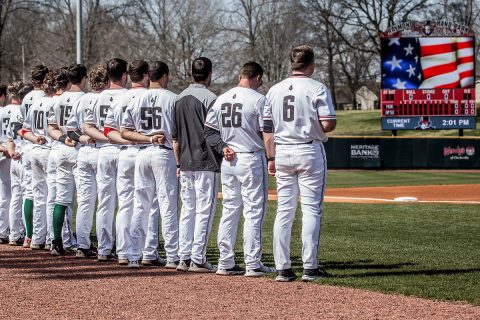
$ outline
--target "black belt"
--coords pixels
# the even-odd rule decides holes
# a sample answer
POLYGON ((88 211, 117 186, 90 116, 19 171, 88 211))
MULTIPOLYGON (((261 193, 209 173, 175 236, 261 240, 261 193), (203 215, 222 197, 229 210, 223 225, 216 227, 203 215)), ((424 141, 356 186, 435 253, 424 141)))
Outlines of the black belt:
POLYGON ((129 148, 129 146, 123 146, 119 149, 121 150, 125 150, 129 148))
POLYGON ((300 143, 292 144, 276 143, 278 145, 299 145, 312 144, 313 142, 314 141, 310 141, 308 142, 300 143))
POLYGON ((249 154, 253 154, 257 152, 253 151, 250 151, 252 152, 235 152, 237 153, 244 154, 242 153, 249 154))

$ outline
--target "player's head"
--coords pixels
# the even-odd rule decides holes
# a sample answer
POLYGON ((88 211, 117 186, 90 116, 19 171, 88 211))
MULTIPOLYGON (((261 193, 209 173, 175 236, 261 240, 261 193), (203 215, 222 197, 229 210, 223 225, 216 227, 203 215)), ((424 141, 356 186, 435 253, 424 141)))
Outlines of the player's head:
POLYGON ((32 83, 36 89, 41 89, 44 79, 49 70, 50 69, 43 65, 36 65, 38 66, 34 66, 31 72, 31 77, 32 83))
POLYGON ((7 93, 7 86, 3 84, 1 84, 0 87, 0 106, 3 106, 5 102, 7 93))
POLYGON ((57 92, 66 91, 68 90, 71 84, 69 80, 68 73, 69 68, 67 67, 62 67, 55 71, 56 76, 55 81, 55 88, 57 92))
POLYGON ((33 84, 29 83, 25 84, 24 84, 22 88, 19 91, 19 97, 20 101, 23 101, 24 97, 30 92, 34 90, 34 88, 33 84))
POLYGON ((46 75, 42 85, 42 89, 45 93, 47 96, 51 96, 55 94, 56 90, 56 72, 54 71, 49 71, 46 75))
POLYGON ((107 88, 109 83, 109 80, 107 72, 106 66, 102 64, 101 64, 94 66, 90 71, 88 77, 90 89, 97 92, 101 91, 107 88))
POLYGON ((148 71, 148 75, 150 82, 154 83, 158 83, 163 88, 167 88, 169 75, 169 68, 167 64, 161 61, 154 61, 150 63, 149 64, 148 71))
POLYGON ((306 45, 301 45, 293 48, 290 56, 290 59, 292 71, 298 71, 306 74, 310 76, 314 70, 314 51, 310 46, 306 45))
POLYGON ((8 97, 11 103, 15 102, 20 103, 19 90, 23 87, 23 83, 20 81, 15 81, 8 84, 7 89, 7 91, 8 97))
POLYGON ((191 72, 194 82, 199 83, 206 84, 204 85, 209 86, 211 81, 212 69, 212 64, 211 60, 205 57, 199 57, 192 62, 192 65, 191 72))
POLYGON ((83 89, 85 85, 86 78, 87 74, 87 69, 84 65, 80 64, 73 64, 68 67, 68 79, 71 84, 74 85, 78 86, 83 89))
POLYGON ((262 79, 264 71, 262 67, 258 63, 251 61, 250 61, 243 65, 243 66, 240 72, 240 77, 239 75, 240 82, 248 82, 249 86, 253 89, 255 90, 259 88, 263 83, 262 79))
POLYGON ((119 85, 123 87, 126 85, 127 79, 127 65, 128 65, 126 61, 119 58, 113 58, 107 62, 106 69, 107 67, 107 72, 110 82, 119 85))
POLYGON ((128 74, 132 83, 140 83, 144 85, 146 88, 148 85, 148 75, 149 67, 148 63, 143 60, 134 60, 129 64, 128 69, 128 74))

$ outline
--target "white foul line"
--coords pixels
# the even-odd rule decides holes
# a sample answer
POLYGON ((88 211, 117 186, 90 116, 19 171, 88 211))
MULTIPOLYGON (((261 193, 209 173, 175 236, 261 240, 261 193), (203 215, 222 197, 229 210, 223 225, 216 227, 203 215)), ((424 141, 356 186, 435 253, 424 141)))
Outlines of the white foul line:
POLYGON ((372 198, 365 198, 351 197, 329 196, 325 196, 325 199, 351 200, 368 201, 388 202, 401 203, 439 203, 460 204, 480 204, 480 201, 458 200, 429 200, 407 201, 397 201, 392 199, 372 198))

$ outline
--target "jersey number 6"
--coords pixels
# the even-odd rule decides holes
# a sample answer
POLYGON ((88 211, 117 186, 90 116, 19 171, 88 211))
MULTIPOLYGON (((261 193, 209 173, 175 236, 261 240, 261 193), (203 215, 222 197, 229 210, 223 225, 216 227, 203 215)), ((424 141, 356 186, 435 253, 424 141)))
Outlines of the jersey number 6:
POLYGON ((286 122, 290 122, 294 120, 294 106, 292 103, 294 102, 295 98, 294 96, 290 95, 286 96, 285 95, 283 102, 283 120, 286 122))

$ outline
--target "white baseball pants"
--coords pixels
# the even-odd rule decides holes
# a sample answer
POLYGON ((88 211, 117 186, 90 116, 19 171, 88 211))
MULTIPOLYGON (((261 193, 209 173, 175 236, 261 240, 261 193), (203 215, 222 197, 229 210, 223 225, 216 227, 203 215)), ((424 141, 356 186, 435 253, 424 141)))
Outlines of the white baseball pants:
POLYGON ((308 269, 318 268, 318 261, 317 256, 319 248, 320 232, 323 208, 323 200, 327 170, 326 157, 323 145, 319 141, 312 144, 288 145, 276 145, 276 175, 278 198, 278 207, 274 227, 273 245, 276 270, 283 270, 291 268, 290 249, 291 228, 295 217, 299 193, 301 197, 302 221, 302 252, 303 268, 308 269))
POLYGON ((131 244, 129 252, 129 260, 139 260, 142 255, 143 249, 143 259, 155 259, 158 255, 157 251, 158 247, 158 236, 155 244, 152 240, 157 233, 158 227, 158 215, 162 220, 162 234, 164 239, 166 256, 168 261, 178 261, 178 180, 176 176, 176 161, 172 150, 159 148, 158 146, 150 146, 139 151, 135 165, 135 193, 134 208, 131 226, 131 244), (158 199, 159 215, 157 210, 152 210, 152 204, 155 204, 155 195, 158 199))
POLYGON ((220 253, 219 264, 219 268, 228 269, 235 267, 235 255, 234 250, 238 227, 243 208, 244 223, 243 234, 243 240, 244 258, 247 269, 256 269, 261 267, 262 247, 262 230, 264 218, 266 213, 267 195, 267 176, 265 155, 263 151, 255 153, 236 153, 235 158, 231 162, 223 160, 221 168, 221 173, 223 204, 222 216, 220 222, 217 241, 220 253))
POLYGON ((98 243, 98 254, 105 255, 109 255, 112 251, 114 240, 114 230, 115 210, 117 203, 117 189, 116 185, 117 177, 118 160, 120 151, 120 147, 113 145, 101 147, 98 154, 97 173, 96 177, 98 192, 98 203, 96 221, 96 231, 98 243))
POLYGON ((47 205, 48 185, 56 182, 48 179, 50 177, 47 173, 49 159, 50 149, 38 148, 31 149, 30 154, 30 159, 32 171, 33 192, 34 196, 33 221, 33 227, 32 244, 45 244, 47 239, 47 205))
POLYGON ((0 238, 9 238, 9 211, 11 195, 11 180, 10 173, 11 163, 11 159, 3 156, 3 153, 0 159, 0 238))
POLYGON ((116 252, 119 259, 128 259, 128 250, 131 242, 130 235, 130 229, 133 211, 134 211, 134 202, 135 182, 134 178, 136 157, 139 150, 135 147, 131 147, 123 146, 119 154, 117 180, 117 185, 118 207, 116 219, 116 252))
POLYGON ((9 207, 9 226, 10 232, 9 241, 16 241, 23 237, 24 237, 24 230, 25 232, 23 221, 23 189, 22 185, 23 173, 23 168, 21 160, 12 160, 11 163, 10 173, 11 179, 11 199, 9 207))
POLYGON ((49 161, 49 168, 52 176, 55 176, 55 190, 52 188, 48 191, 52 193, 52 199, 56 199, 52 202, 48 201, 48 206, 52 205, 48 212, 51 217, 51 239, 53 239, 53 209, 55 204, 60 204, 68 207, 62 231, 62 240, 64 247, 76 247, 77 243, 73 233, 73 227, 72 223, 73 219, 73 209, 75 200, 76 184, 76 165, 78 153, 78 149, 61 144, 52 148, 51 155, 49 161))
POLYGON ((180 176, 182 206, 179 224, 179 255, 181 260, 186 260, 190 259, 198 264, 202 264, 206 262, 206 252, 208 243, 208 239, 212 226, 216 209, 219 180, 219 174, 211 171, 181 171, 180 176))
POLYGON ((80 148, 78 153, 76 173, 77 181, 77 204, 78 204, 76 216, 76 232, 78 247, 84 249, 89 249, 91 245, 90 235, 93 225, 93 219, 95 210, 95 206, 97 198, 97 184, 96 180, 98 155, 99 149, 94 146, 86 145, 80 148))

